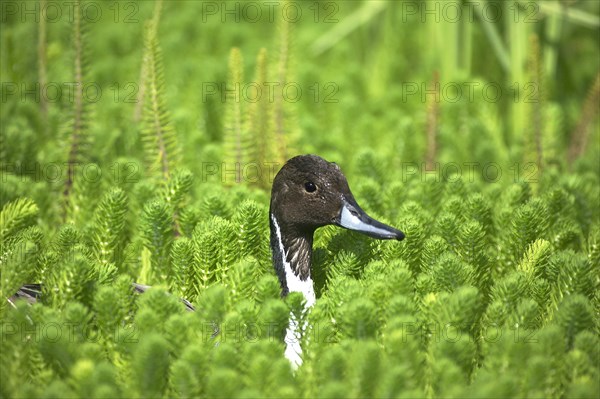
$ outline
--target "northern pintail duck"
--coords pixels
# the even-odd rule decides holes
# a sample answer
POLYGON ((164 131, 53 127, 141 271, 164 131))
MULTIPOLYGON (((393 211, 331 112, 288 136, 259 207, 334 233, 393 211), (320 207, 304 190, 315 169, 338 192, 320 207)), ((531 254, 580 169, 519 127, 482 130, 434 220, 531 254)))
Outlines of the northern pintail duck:
MULTIPOLYGON (((369 217, 360 207, 351 192, 346 178, 337 164, 327 161, 317 155, 301 155, 288 160, 275 177, 272 187, 269 213, 270 217, 270 243, 274 268, 279 279, 282 297, 287 296, 289 292, 301 292, 305 299, 305 311, 313 306, 316 300, 311 270, 313 236, 316 229, 328 225, 335 225, 359 232, 378 239, 390 239, 401 240, 405 237, 403 232, 369 217)), ((296 367, 301 363, 301 349, 296 338, 298 325, 291 317, 286 336, 286 356, 296 367)), ((8 299, 12 303, 18 296, 34 303, 41 293, 41 287, 37 284, 23 286, 16 295, 8 299)), ((133 286, 137 292, 144 292, 150 287, 133 282, 133 286)), ((182 299, 188 310, 195 310, 192 304, 182 299)))
MULTIPOLYGON (((351 192, 346 178, 337 164, 327 161, 317 155, 301 155, 290 159, 277 174, 273 182, 270 205, 270 242, 274 267, 280 282, 283 297, 290 292, 301 292, 305 299, 305 311, 314 305, 316 300, 311 268, 313 236, 316 229, 328 225, 335 225, 363 233, 374 238, 402 240, 405 236, 403 232, 369 217, 360 207, 351 192)), ((286 356, 296 368, 302 363, 297 321, 291 315, 286 337, 286 356)))

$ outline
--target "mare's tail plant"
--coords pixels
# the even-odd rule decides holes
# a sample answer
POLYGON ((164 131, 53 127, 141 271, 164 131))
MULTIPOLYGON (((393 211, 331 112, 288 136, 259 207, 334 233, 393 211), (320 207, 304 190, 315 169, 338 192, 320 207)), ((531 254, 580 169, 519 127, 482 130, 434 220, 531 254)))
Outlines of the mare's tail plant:
POLYGON ((145 48, 144 61, 145 66, 144 87, 144 97, 143 126, 141 133, 147 170, 151 176, 155 175, 167 179, 175 168, 179 165, 180 157, 180 150, 178 146, 176 134, 165 99, 165 82, 162 55, 158 40, 158 24, 161 7, 157 6, 154 17, 146 23, 145 32, 145 48))
POLYGON ((171 268, 171 250, 174 239, 174 228, 171 213, 168 205, 164 201, 156 199, 151 201, 144 207, 142 219, 142 232, 145 249, 142 252, 142 267, 140 280, 150 284, 165 283, 168 281, 171 268))
POLYGON ((298 125, 294 105, 298 93, 290 71, 291 61, 291 25, 289 18, 281 17, 278 22, 279 36, 277 62, 272 72, 275 83, 273 92, 271 85, 267 85, 268 70, 266 49, 261 49, 258 54, 256 63, 255 80, 252 84, 256 91, 242 90, 244 83, 243 60, 240 48, 231 48, 229 60, 229 70, 225 96, 224 151, 225 184, 229 186, 247 180, 263 188, 267 188, 271 165, 281 167, 293 152, 294 143, 298 132, 298 125), (256 98, 242 98, 242 95, 256 95, 256 98), (243 106, 247 102, 251 103, 247 106, 243 106))
POLYGON ((254 84, 258 89, 258 99, 250 104, 247 117, 248 130, 252 140, 253 153, 251 155, 251 161, 256 164, 258 173, 254 180, 263 188, 268 188, 270 182, 268 180, 267 165, 274 158, 272 142, 273 141, 272 132, 269 128, 269 122, 272 110, 269 103, 269 95, 266 95, 265 91, 267 80, 267 50, 263 48, 259 51, 256 62, 256 68, 254 84))
POLYGON ((41 233, 35 223, 39 211, 37 205, 31 200, 27 198, 20 198, 5 205, 0 212, 0 296, 2 300, 0 306, 0 315, 8 303, 4 298, 10 297, 22 285, 34 276, 41 243, 41 233))
POLYGON ((67 174, 63 191, 64 207, 63 212, 64 220, 71 221, 77 218, 77 212, 76 199, 74 195, 75 181, 75 168, 80 164, 86 162, 89 158, 90 134, 89 130, 90 120, 90 105, 84 97, 83 89, 89 78, 89 66, 87 52, 86 33, 87 27, 81 11, 81 4, 79 0, 74 3, 73 14, 74 19, 72 32, 74 53, 74 92, 72 113, 68 128, 68 137, 67 174))
POLYGON ((225 107, 224 138, 224 167, 226 171, 224 183, 228 185, 242 182, 242 170, 246 165, 248 159, 249 143, 247 131, 247 127, 244 123, 242 106, 244 102, 241 97, 242 93, 242 85, 244 84, 243 69, 243 59, 239 48, 232 48, 230 52, 229 61, 229 75, 226 89, 227 91, 225 107), (228 178, 232 173, 233 179, 228 178))
POLYGON ((92 237, 93 237, 93 252, 99 268, 101 275, 107 276, 114 272, 122 260, 122 235, 125 224, 125 217, 127 210, 127 198, 125 193, 119 188, 115 188, 106 194, 95 212, 92 237))
POLYGON ((545 125, 544 121, 546 84, 544 80, 542 59, 540 43, 537 35, 531 34, 529 44, 530 48, 528 64, 528 69, 529 81, 526 87, 532 87, 532 95, 526 100, 530 105, 530 121, 527 127, 524 146, 525 150, 524 160, 535 165, 536 174, 532 179, 535 183, 541 178, 542 170, 544 165, 543 140, 545 125))
MULTIPOLYGON (((279 18, 279 49, 278 60, 275 75, 275 81, 278 85, 274 96, 272 122, 272 128, 277 157, 273 160, 282 166, 293 152, 293 143, 296 137, 297 131, 297 123, 294 104, 287 96, 292 94, 287 94, 287 85, 294 82, 291 67, 293 66, 292 47, 293 34, 292 29, 292 24, 289 19, 284 17, 279 18)), ((285 1, 283 7, 286 8, 288 1, 285 1)))
MULTIPOLYGON (((136 102, 133 115, 133 120, 135 123, 139 123, 142 117, 143 112, 144 108, 144 104, 146 89, 147 65, 144 57, 141 64, 139 80, 138 84, 139 88, 137 95, 136 102)), ((162 8, 162 0, 155 0, 154 8, 152 18, 152 22, 155 26, 159 26, 162 8)))
MULTIPOLYGON (((185 202, 185 198, 192 186, 193 180, 193 176, 189 170, 185 169, 177 169, 169 176, 168 180, 164 182, 162 189, 160 190, 159 197, 168 205, 173 218, 174 228, 174 234, 177 236, 181 234, 182 229, 180 225, 180 213, 183 209, 185 202)), ((186 217, 184 216, 183 224, 186 225, 186 217)))
MULTIPOLYGON (((146 29, 137 132, 131 130, 128 105, 111 101, 110 84, 139 71, 137 25, 112 22, 129 18, 127 4, 109 8, 92 32, 107 40, 86 41, 84 21, 93 21, 95 8, 78 1, 74 24, 51 24, 52 1, 41 0, 41 22, 22 24, 21 15, 8 13, 0 31, 0 69, 3 77, 0 148, 0 397, 269 397, 599 397, 600 261, 600 175, 595 167, 599 82, 594 62, 572 64, 564 58, 565 46, 577 41, 566 53, 585 51, 597 42, 547 24, 598 23, 590 2, 492 2, 461 2, 458 7, 437 7, 437 2, 286 2, 274 10, 280 19, 273 49, 263 43, 268 24, 253 24, 221 29, 228 23, 208 14, 208 2, 169 8, 169 30, 157 35, 161 5, 158 0, 146 29), (292 155, 296 107, 302 111, 308 149, 340 163, 358 202, 370 214, 406 232, 406 241, 380 241, 330 225, 315 233, 311 270, 317 301, 304 313, 301 292, 283 298, 269 248, 269 181, 277 163, 292 155), (37 77, 42 86, 70 74, 71 61, 63 57, 62 26, 73 28, 77 84, 85 86, 87 77, 86 44, 92 45, 94 69, 105 95, 94 107, 102 117, 93 119, 80 91, 68 104, 72 171, 83 161, 105 166, 96 182, 71 174, 67 223, 57 223, 54 216, 63 207, 64 170, 56 193, 47 164, 57 153, 51 142, 68 143, 51 135, 55 116, 62 106, 48 99, 48 124, 42 127, 44 104, 21 101, 18 91, 24 87, 26 100, 37 96, 37 77), (305 97, 296 103, 292 67, 303 80, 338 78, 344 99, 334 107, 315 107, 305 97), (232 52, 224 117, 216 102, 199 104, 202 81, 227 69, 223 43, 241 43, 232 52), (313 64, 309 47, 294 49, 304 61, 292 66, 291 27, 299 27, 303 44, 326 26, 291 22, 299 6, 305 18, 326 22, 344 16, 313 47, 322 53, 313 64), (302 365, 294 372, 286 358, 284 341, 291 311, 302 328, 302 365), (435 8, 449 17, 458 9, 466 19, 471 8, 480 24, 422 22, 417 7, 427 13, 435 8), (210 178, 206 163, 225 159, 230 188, 210 178), (266 47, 258 52, 251 82, 243 80, 242 51, 266 47), (407 96, 411 81, 425 81, 427 104, 407 96), (535 176, 516 167, 524 161, 543 166, 543 178, 533 186, 535 176), (456 105, 443 95, 460 88, 449 80, 467 82, 456 105), (490 48, 490 41, 500 63, 471 57, 490 48), (588 99, 577 99, 576 89, 596 78, 588 99), (174 126, 187 135, 181 163, 174 126), (104 151, 89 152, 89 135, 102 140, 104 151), (131 281, 155 286, 142 294, 135 294, 131 281), (431 86, 433 70, 439 70, 440 92, 432 93, 431 86), (158 38, 168 47, 164 77, 158 38), (543 26, 527 21, 533 9, 543 16, 543 26), (204 7, 206 23, 199 24, 192 7, 204 7), (40 51, 18 45, 37 36, 40 51), (148 170, 131 172, 138 158, 145 158, 148 170), (196 304, 196 312, 187 312, 179 296, 196 304), (498 88, 513 90, 495 101, 490 98, 498 88), (545 59, 561 68, 541 68, 541 46, 545 59), (166 100, 181 110, 170 118, 166 100), (255 181, 251 162, 264 169, 255 181), (198 62, 190 53, 212 55, 198 62), (165 78, 174 83, 172 100, 165 78), (391 33, 409 36, 412 40, 399 40, 391 33), (562 147, 573 139, 569 155, 562 147), (489 20, 500 9, 499 21, 489 20), (418 170, 426 158, 428 170, 418 170)), ((140 3, 140 12, 151 11, 152 4, 140 3)))

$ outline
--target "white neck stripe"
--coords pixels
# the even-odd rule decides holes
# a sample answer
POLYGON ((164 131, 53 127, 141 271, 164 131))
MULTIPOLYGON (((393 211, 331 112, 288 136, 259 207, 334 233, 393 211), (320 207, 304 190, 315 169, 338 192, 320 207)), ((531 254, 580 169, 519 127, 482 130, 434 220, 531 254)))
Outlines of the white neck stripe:
MULTIPOLYGON (((309 308, 313 306, 316 300, 313 283, 310 274, 305 281, 302 281, 298 275, 293 271, 290 264, 287 260, 287 254, 282 241, 280 228, 274 215, 271 213, 271 219, 273 223, 278 244, 278 248, 273 249, 278 250, 283 263, 286 283, 289 292, 301 292, 306 300, 304 312, 307 312, 309 308)), ((302 364, 302 351, 301 342, 302 330, 298 324, 298 322, 292 313, 290 313, 288 328, 286 330, 285 344, 286 342, 285 356, 290 362, 293 368, 296 369, 302 364)))
POLYGON ((274 215, 270 215, 275 228, 275 232, 278 244, 278 249, 280 253, 284 268, 286 283, 289 292, 300 292, 303 294, 306 301, 306 308, 313 306, 316 300, 312 278, 309 275, 305 281, 301 280, 299 276, 292 269, 290 264, 287 260, 287 252, 283 245, 280 228, 274 215))

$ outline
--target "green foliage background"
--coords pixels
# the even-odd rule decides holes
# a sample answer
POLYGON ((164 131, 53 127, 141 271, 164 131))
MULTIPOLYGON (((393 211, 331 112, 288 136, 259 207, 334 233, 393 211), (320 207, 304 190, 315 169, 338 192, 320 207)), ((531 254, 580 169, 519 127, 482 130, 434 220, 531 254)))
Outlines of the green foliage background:
POLYGON ((465 2, 251 2, 82 2, 71 15, 64 4, 59 18, 43 17, 51 2, 3 2, 0 40, 2 87, 1 133, 0 298, 10 298, 24 283, 43 282, 41 304, 1 301, 0 388, 1 397, 316 397, 515 397, 599 397, 600 157, 598 124, 599 6, 597 2, 491 2, 465 2), (319 300, 307 317, 303 364, 295 373, 283 355, 283 338, 290 310, 298 313, 301 299, 296 293, 284 301, 272 268, 268 243, 269 180, 285 159, 297 153, 316 153, 342 166, 357 200, 370 215, 404 230, 408 238, 402 242, 381 242, 330 226, 316 232, 313 271, 319 300), (263 88, 267 81, 302 89, 298 102, 286 99, 279 89, 252 102, 243 90, 239 102, 226 91, 249 82, 263 88), (131 281, 157 286, 141 296, 133 293, 131 281), (466 13, 455 21, 445 4, 454 4, 466 13), (188 298, 197 312, 187 312, 177 296, 188 298), (498 18, 484 18, 490 6, 502 11, 498 18), (259 6, 260 19, 244 4, 259 6), (438 14, 423 14, 426 6, 438 14))

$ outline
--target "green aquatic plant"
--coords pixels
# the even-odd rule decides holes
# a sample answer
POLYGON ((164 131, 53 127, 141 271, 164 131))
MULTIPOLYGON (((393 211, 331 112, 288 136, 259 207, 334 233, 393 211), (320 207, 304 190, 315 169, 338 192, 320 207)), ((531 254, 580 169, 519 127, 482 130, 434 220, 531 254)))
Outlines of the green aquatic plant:
POLYGON ((86 22, 82 17, 80 1, 75 1, 73 11, 74 16, 72 37, 74 53, 74 60, 73 79, 75 84, 72 114, 67 126, 68 136, 66 142, 68 147, 66 160, 67 170, 67 175, 63 192, 64 204, 63 216, 65 221, 72 221, 78 217, 77 213, 83 202, 76 191, 81 184, 79 180, 75 181, 75 168, 79 163, 89 162, 91 141, 90 127, 91 119, 91 104, 84 95, 84 86, 90 82, 90 70, 88 48, 88 28, 86 22))
POLYGON ((159 176, 166 179, 179 164, 180 158, 180 150, 176 132, 172 122, 171 114, 166 102, 164 68, 162 51, 159 44, 158 33, 158 25, 160 18, 160 6, 156 7, 154 18, 146 22, 145 29, 143 66, 145 74, 142 79, 144 87, 141 139, 143 144, 147 171, 151 175, 159 176))
POLYGON ((256 4, 207 2, 141 2, 93 3, 82 0, 55 22, 49 12, 59 3, 38 3, 14 2, 3 9, 0 68, 3 77, 0 122, 0 397, 599 397, 600 238, 598 120, 597 8, 593 2, 339 2, 260 2, 261 16, 251 14, 256 4), (403 242, 380 242, 331 225, 315 231, 312 265, 317 303, 304 313, 301 294, 283 298, 270 254, 269 201, 271 183, 282 162, 295 153, 316 153, 339 164, 363 210, 407 233, 403 242), (295 372, 284 355, 290 312, 302 327, 303 364, 295 372), (448 17, 453 10, 474 21, 436 21, 436 10, 448 17), (141 295, 131 282, 153 286, 141 295), (196 311, 188 311, 179 298, 190 300, 196 311), (239 101, 229 95, 239 83, 239 101), (263 90, 252 103, 253 86, 263 90), (37 39, 38 50, 24 44, 37 39), (287 95, 300 88, 298 99, 287 95))

